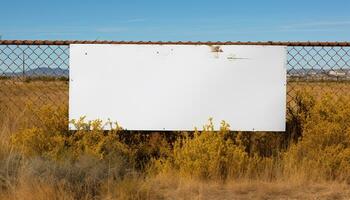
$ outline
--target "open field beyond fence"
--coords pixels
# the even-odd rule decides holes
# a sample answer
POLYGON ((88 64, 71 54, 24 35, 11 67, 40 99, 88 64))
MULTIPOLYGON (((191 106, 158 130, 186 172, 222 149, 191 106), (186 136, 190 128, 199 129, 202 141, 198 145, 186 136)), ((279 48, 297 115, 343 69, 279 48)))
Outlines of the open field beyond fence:
MULTIPOLYGON (((63 106, 68 107, 68 94, 69 86, 67 81, 63 80, 52 80, 48 81, 36 80, 26 81, 11 79, 4 80, 0 80, 0 108, 11 108, 10 111, 22 110, 30 104, 30 109, 38 108, 44 105, 49 105, 53 107, 58 107, 63 106)), ((349 96, 350 90, 350 81, 339 82, 325 81, 308 82, 289 82, 287 85, 287 105, 291 107, 295 106, 295 102, 294 98, 298 92, 302 91, 310 93, 317 98, 327 94, 331 95, 335 100, 339 97, 345 97, 349 96)))

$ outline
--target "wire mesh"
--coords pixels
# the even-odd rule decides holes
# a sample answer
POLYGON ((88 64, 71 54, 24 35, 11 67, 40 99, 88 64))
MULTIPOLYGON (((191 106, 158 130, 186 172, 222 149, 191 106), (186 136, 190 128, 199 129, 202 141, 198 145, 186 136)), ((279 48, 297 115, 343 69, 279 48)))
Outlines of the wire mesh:
MULTIPOLYGON (((33 113, 33 118, 36 110, 43 106, 55 108, 63 106, 68 107, 69 54, 69 43, 80 43, 76 41, 52 41, 48 42, 24 41, 19 42, 11 41, 0 41, 0 112, 5 109, 9 112, 17 113, 25 110, 33 113)), ((305 43, 264 43, 258 42, 253 44, 270 45, 288 45, 287 66, 287 106, 291 106, 295 105, 294 98, 298 91, 309 91, 317 95, 329 93, 335 98, 342 96, 350 92, 350 44, 346 43, 321 43, 317 44, 305 43)), ((104 43, 117 43, 115 42, 101 42, 104 43)), ((89 43, 82 40, 81 43, 89 43)), ((136 44, 146 44, 144 42, 136 44)), ((187 44, 196 44, 191 42, 187 44)), ((224 44, 232 44, 230 43, 221 43, 224 44)), ((131 42, 123 42, 126 44, 131 42)))
POLYGON ((20 114, 25 112, 33 118, 37 118, 37 110, 45 106, 53 108, 53 110, 59 107, 68 106, 68 89, 69 67, 69 46, 61 45, 0 45, 0 112, 21 116, 20 114))

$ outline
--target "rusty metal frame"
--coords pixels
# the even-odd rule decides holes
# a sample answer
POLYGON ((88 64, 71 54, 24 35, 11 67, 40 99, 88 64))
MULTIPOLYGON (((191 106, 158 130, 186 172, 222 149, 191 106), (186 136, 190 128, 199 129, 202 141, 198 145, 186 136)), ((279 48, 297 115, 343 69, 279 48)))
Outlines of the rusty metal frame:
POLYGON ((190 41, 109 41, 103 40, 105 41, 97 40, 0 40, 0 45, 58 45, 81 44, 144 44, 167 45, 261 45, 284 46, 318 46, 322 47, 329 46, 350 46, 350 42, 329 42, 307 41, 303 42, 281 41, 269 41, 255 42, 249 41, 245 42, 241 41, 216 41, 218 42, 210 41, 205 42, 203 41, 196 41, 198 42, 190 41))

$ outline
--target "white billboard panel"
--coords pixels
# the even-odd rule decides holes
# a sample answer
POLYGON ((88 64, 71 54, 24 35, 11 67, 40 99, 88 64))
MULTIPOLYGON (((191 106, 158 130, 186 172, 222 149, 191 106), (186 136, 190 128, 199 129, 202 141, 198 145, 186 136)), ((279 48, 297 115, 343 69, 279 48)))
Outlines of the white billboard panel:
POLYGON ((286 89, 286 47, 276 46, 223 45, 219 46, 201 45, 181 45, 97 44, 71 44, 70 49, 70 66, 69 119, 76 119, 84 115, 89 120, 98 119, 116 121, 124 128, 131 130, 193 130, 195 126, 200 129, 207 121, 211 116, 216 125, 223 119, 230 124, 232 130, 247 131, 285 131, 286 89))

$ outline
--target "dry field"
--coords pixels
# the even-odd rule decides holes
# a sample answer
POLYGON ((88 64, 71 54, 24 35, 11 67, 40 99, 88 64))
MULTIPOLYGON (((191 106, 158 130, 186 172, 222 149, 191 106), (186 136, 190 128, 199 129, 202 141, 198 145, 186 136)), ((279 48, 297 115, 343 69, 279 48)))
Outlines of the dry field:
POLYGON ((24 82, 20 80, 13 80, 0 80, 0 102, 3 108, 5 106, 15 109, 18 107, 22 110, 25 104, 31 104, 34 106, 38 105, 39 106, 46 105, 51 103, 57 105, 67 105, 68 101, 68 83, 64 81, 38 81, 24 82))
POLYGON ((335 97, 339 96, 348 95, 350 91, 350 83, 349 81, 347 82, 294 82, 288 83, 287 87, 288 93, 288 100, 292 100, 292 97, 295 96, 295 92, 298 91, 306 91, 312 94, 313 96, 322 97, 323 94, 328 93, 333 94, 331 95, 335 97))
POLYGON ((67 131, 67 113, 68 85, 63 81, 37 81, 25 82, 9 80, 0 80, 0 199, 159 199, 350 199, 350 83, 289 83, 288 88, 290 105, 288 113, 288 131, 284 133, 233 133, 229 131, 229 125, 222 123, 220 132, 213 132, 213 124, 209 121, 203 132, 166 134, 162 133, 154 133, 150 134, 125 132, 119 129, 107 132, 101 131, 101 124, 97 121, 90 123, 80 121, 75 124, 81 128, 75 133, 67 131), (309 91, 305 93, 296 91, 309 91))

